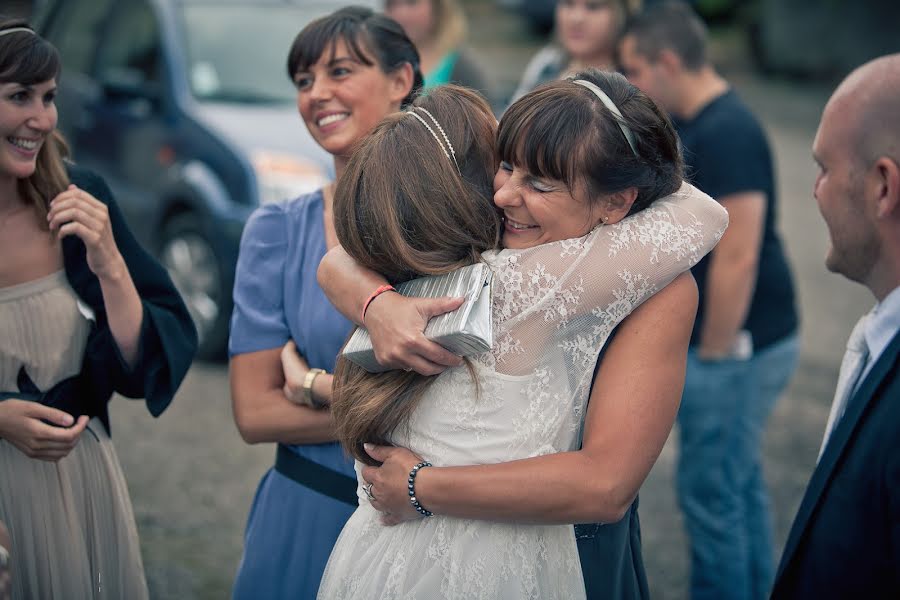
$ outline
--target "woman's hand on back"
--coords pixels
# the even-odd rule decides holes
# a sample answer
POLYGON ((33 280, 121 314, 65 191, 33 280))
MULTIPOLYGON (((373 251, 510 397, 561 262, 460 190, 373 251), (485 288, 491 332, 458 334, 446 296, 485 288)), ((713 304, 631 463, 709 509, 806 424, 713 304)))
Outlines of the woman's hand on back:
POLYGON ((366 451, 374 459, 382 463, 379 467, 367 466, 362 469, 362 478, 373 486, 370 489, 372 507, 381 512, 381 520, 384 525, 394 525, 410 520, 422 518, 410 503, 407 483, 410 472, 415 465, 422 461, 421 457, 402 447, 378 446, 366 443, 366 451))
POLYGON ((114 239, 107 206, 85 191, 72 184, 51 201, 47 218, 51 231, 55 231, 60 239, 74 234, 85 243, 88 267, 99 279, 119 277, 124 269, 127 274, 127 268, 114 239))
POLYGON ((398 293, 382 293, 369 304, 365 314, 365 325, 371 337, 376 358, 383 366, 398 369, 412 370, 422 375, 436 375, 448 368, 462 365, 462 359, 424 336, 424 329, 431 318, 454 310, 462 304, 465 298, 417 298, 405 297, 398 293))
POLYGON ((7 440, 29 458, 55 462, 66 456, 78 442, 80 435, 87 425, 89 418, 83 415, 76 420, 66 412, 36 402, 14 399, 0 402, 0 438, 7 440), (43 421, 55 424, 50 425, 43 421))

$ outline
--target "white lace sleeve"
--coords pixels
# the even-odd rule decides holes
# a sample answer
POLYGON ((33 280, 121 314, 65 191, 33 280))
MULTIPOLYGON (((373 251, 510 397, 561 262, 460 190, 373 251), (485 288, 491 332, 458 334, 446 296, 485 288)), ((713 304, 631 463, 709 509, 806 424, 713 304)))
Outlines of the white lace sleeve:
POLYGON ((613 328, 641 303, 696 263, 716 245, 727 225, 727 212, 714 200, 689 184, 684 184, 679 191, 655 202, 652 206, 613 225, 599 227, 584 237, 547 244, 521 251, 502 251, 487 261, 494 266, 498 282, 494 300, 495 338, 494 358, 496 371, 512 375, 529 375, 547 354, 563 349, 567 355, 566 366, 593 367, 597 354, 613 328))

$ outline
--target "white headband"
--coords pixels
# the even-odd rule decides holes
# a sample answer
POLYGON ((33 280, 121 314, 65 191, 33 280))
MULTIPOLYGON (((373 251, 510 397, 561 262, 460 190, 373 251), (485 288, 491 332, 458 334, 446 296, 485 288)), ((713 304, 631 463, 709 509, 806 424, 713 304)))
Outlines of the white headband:
POLYGON ((608 95, 596 85, 590 81, 578 79, 580 80, 573 80, 573 83, 578 84, 592 91, 600 100, 614 115, 616 121, 625 138, 632 150, 635 157, 639 157, 633 133, 625 123, 624 117, 619 109, 608 95))
POLYGON ((421 122, 428 130, 440 146, 446 157, 453 162, 457 169, 458 173, 461 173, 455 154, 454 148, 446 134, 434 116, 427 110, 421 107, 417 107, 407 112, 421 122), (443 143, 438 136, 432 128, 415 110, 420 110, 429 117, 440 132, 444 142, 443 143), (444 141, 447 144, 445 148, 444 141))
POLYGON ((29 28, 25 27, 14 27, 0 31, 0 36, 12 33, 19 32, 27 32, 35 35, 35 32, 29 28))

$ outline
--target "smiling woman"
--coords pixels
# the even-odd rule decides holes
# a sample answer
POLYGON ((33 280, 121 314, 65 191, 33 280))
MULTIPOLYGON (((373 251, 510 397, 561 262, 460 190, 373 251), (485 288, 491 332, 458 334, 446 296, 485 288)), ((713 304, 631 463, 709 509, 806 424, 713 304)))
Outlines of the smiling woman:
POLYGON ((57 114, 54 102, 56 83, 52 79, 44 82, 25 84, 14 82, 0 84, 0 94, 8 108, 0 117, 0 132, 5 140, 4 151, 0 158, 0 166, 7 175, 20 179, 27 178, 33 173, 37 157, 45 139, 54 131, 57 120, 57 114), (42 110, 35 112, 33 106, 40 103, 42 110), (23 127, 27 121, 29 126, 23 127))
POLYGON ((131 236, 103 180, 62 160, 66 148, 57 133, 56 82, 60 67, 57 50, 21 22, 0 22, 0 271, 0 482, 0 520, 8 525, 12 542, 12 597, 60 597, 86 599, 101 597, 147 598, 147 592, 134 519, 126 485, 109 433, 107 403, 114 392, 145 399, 151 414, 158 415, 166 408, 187 370, 196 346, 196 335, 188 313, 162 267, 147 256, 131 236))
POLYGON ((301 117, 317 143, 335 157, 336 172, 340 172, 355 143, 370 131, 383 117, 399 108, 398 99, 405 99, 410 92, 409 73, 402 69, 395 69, 387 73, 366 54, 354 38, 347 40, 339 38, 312 64, 302 64, 300 58, 310 56, 306 48, 295 46, 289 59, 289 70, 294 71, 293 80, 297 89, 297 103, 301 117))

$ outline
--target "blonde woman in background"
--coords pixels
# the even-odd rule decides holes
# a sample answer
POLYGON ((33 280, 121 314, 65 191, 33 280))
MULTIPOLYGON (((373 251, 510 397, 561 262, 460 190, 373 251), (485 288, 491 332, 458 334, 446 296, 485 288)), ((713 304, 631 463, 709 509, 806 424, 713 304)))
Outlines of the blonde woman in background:
POLYGON ((510 104, 543 83, 569 76, 577 72, 591 67, 603 70, 614 70, 614 51, 617 38, 626 18, 639 2, 635 0, 558 0, 555 14, 556 40, 538 52, 529 63, 517 88, 510 99, 510 104))
POLYGON ((491 101, 492 95, 482 71, 470 54, 463 48, 467 30, 467 21, 462 8, 456 0, 386 0, 384 4, 385 14, 400 23, 406 34, 415 44, 420 55, 425 89, 447 83, 454 83, 478 90, 491 101))

